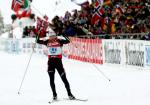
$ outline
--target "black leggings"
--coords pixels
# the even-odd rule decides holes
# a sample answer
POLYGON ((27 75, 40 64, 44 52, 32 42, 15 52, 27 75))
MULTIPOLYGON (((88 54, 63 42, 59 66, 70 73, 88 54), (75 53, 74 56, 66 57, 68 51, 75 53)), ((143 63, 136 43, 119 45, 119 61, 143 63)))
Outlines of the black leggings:
POLYGON ((56 96, 57 95, 54 81, 55 76, 54 78, 55 72, 55 70, 56 68, 64 84, 68 94, 69 96, 71 93, 70 86, 68 80, 67 80, 65 71, 63 67, 62 60, 63 59, 57 58, 50 58, 48 61, 48 72, 50 80, 50 85, 54 96, 56 96))

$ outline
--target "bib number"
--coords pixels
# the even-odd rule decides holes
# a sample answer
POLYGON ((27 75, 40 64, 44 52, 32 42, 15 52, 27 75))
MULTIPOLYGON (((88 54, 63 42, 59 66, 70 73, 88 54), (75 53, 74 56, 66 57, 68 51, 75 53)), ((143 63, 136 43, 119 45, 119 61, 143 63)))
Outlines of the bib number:
POLYGON ((59 47, 48 47, 48 55, 58 55, 62 54, 62 49, 59 47))

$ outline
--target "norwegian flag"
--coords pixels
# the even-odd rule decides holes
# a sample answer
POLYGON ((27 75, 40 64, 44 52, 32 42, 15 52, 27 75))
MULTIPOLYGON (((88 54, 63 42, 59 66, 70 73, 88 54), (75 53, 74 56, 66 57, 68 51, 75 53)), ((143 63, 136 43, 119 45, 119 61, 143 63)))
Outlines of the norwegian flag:
POLYGON ((36 30, 39 31, 40 29, 40 27, 42 27, 43 20, 39 17, 37 17, 37 23, 36 30))
POLYGON ((47 30, 49 23, 46 21, 45 21, 39 17, 37 17, 37 24, 36 31, 40 38, 45 37, 46 37, 47 30))
POLYGON ((92 23, 93 25, 97 23, 98 20, 102 19, 104 14, 104 10, 101 6, 101 2, 98 0, 96 0, 95 3, 94 7, 95 5, 95 7, 91 21, 91 25, 92 23))
POLYGON ((11 9, 16 12, 21 8, 21 6, 25 5, 24 4, 24 0, 13 0, 12 3, 11 9))

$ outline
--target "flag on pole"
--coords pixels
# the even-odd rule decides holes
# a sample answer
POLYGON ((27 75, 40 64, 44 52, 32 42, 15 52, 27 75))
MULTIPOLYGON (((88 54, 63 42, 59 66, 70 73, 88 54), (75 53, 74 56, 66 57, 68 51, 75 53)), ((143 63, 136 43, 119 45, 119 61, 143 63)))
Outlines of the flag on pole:
POLYGON ((98 20, 102 19, 104 14, 104 10, 101 6, 101 2, 98 0, 96 0, 95 3, 94 8, 95 6, 93 14, 91 21, 91 25, 92 23, 93 25, 97 23, 98 20))
POLYGON ((36 31, 39 37, 41 38, 46 37, 47 30, 49 23, 48 22, 44 20, 39 17, 37 17, 37 22, 36 31))

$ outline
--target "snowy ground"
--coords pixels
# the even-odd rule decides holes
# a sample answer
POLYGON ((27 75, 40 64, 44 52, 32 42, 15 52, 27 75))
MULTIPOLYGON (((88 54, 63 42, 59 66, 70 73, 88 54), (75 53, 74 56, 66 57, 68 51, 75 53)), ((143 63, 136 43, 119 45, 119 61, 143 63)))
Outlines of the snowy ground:
MULTIPOLYGON (((123 69, 119 68, 115 68, 97 65, 99 69, 107 75, 111 79, 111 83, 105 78, 101 74, 93 65, 93 64, 76 61, 67 59, 68 58, 63 58, 64 68, 66 69, 67 77, 69 81, 71 86, 72 92, 76 97, 83 98, 88 98, 88 102, 68 101, 60 101, 52 104, 57 105, 114 105, 150 105, 150 70, 135 70, 127 68, 123 69)), ((48 101, 51 99, 52 95, 51 90, 49 86, 49 79, 47 73, 47 58, 39 55, 33 54, 30 65, 29 67, 23 84, 19 95, 17 94, 19 89, 20 84, 28 61, 31 54, 23 54, 19 55, 0 52, 0 67, 1 65, 0 72, 0 105, 48 105, 48 101)), ((56 71, 56 76, 55 81, 59 100, 67 97, 66 91, 62 82, 56 71)))

